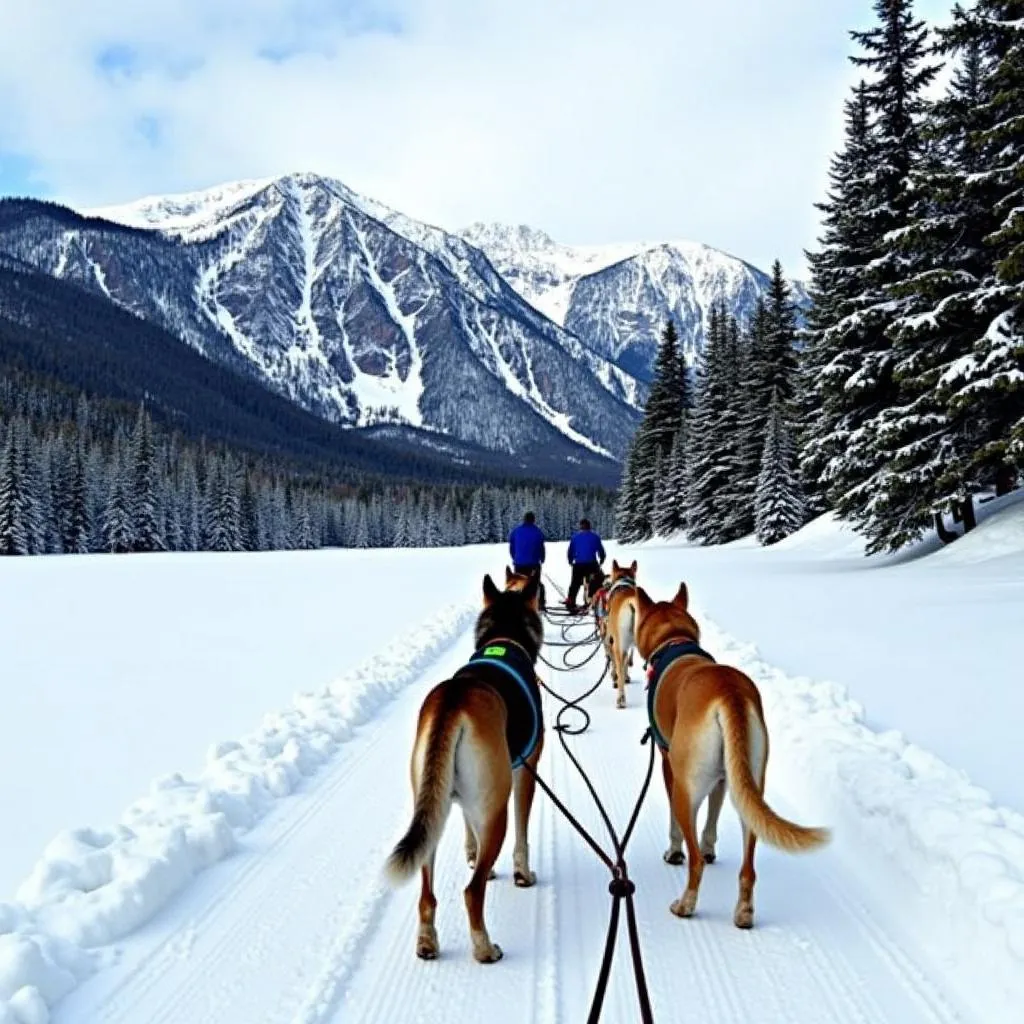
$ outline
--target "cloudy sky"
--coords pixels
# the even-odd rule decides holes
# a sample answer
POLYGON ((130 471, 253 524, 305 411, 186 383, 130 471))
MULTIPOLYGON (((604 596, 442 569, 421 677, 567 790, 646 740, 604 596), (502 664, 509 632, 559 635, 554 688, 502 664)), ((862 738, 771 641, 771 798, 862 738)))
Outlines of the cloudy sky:
MULTIPOLYGON (((870 0, 365 0, 0 0, 0 194, 32 194, 90 206, 302 169, 326 174, 413 216, 454 229, 478 219, 528 223, 570 243, 688 238, 710 243, 763 266, 777 255, 797 274, 817 229, 813 203, 822 193, 829 154, 841 136, 840 107, 855 72, 848 64, 848 29, 872 24, 870 0)), ((953 0, 918 0, 921 16, 944 19, 953 0)))

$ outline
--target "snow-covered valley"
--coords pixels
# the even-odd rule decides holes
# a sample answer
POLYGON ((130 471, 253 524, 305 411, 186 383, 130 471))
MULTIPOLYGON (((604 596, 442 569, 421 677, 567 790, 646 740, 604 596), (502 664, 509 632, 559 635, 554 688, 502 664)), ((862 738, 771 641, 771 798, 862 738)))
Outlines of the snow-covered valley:
MULTIPOLYGON (((426 965, 413 957, 415 887, 392 892, 381 884, 380 864, 409 816, 407 757, 422 695, 469 657, 482 574, 503 572, 503 548, 457 550, 42 558, 0 563, 0 639, 7 656, 0 781, 8 837, 0 870, 0 1020, 17 1022, 217 1021, 221 1024, 292 1021, 430 1020, 574 1021, 586 1016, 608 917, 607 873, 541 794, 537 797, 531 842, 540 885, 524 892, 510 885, 508 843, 487 899, 491 932, 506 950, 502 964, 482 969, 469 956, 462 901, 461 828, 451 820, 437 867, 442 960, 426 965)), ((1024 604, 1024 505, 1009 500, 969 537, 935 553, 925 546, 895 562, 858 557, 858 540, 822 519, 772 550, 739 544, 705 550, 663 541, 611 553, 639 561, 641 582, 659 597, 687 579, 709 651, 752 674, 764 696, 772 742, 768 798, 797 821, 834 827, 833 844, 822 853, 797 858, 759 847, 758 926, 742 934, 730 924, 740 837, 732 810, 724 812, 718 862, 708 870, 697 919, 680 922, 666 908, 680 890, 680 871, 661 862, 668 813, 659 780, 651 790, 629 857, 656 1020, 674 1020, 679 1010, 720 1021, 1011 1021, 1024 993, 1024 792, 1013 770, 1021 698, 1014 685, 1024 604)), ((589 698, 592 729, 571 741, 617 820, 625 820, 645 768, 643 688, 633 683, 626 712, 615 711, 610 685, 589 698)), ((600 825, 550 731, 541 770, 588 825, 600 825)), ((623 942, 602 1020, 635 1021, 635 994, 623 942)), ((599 669, 597 661, 570 680, 543 672, 562 693, 581 692, 599 669)), ((560 546, 553 545, 548 567, 560 584, 567 578, 560 546)))

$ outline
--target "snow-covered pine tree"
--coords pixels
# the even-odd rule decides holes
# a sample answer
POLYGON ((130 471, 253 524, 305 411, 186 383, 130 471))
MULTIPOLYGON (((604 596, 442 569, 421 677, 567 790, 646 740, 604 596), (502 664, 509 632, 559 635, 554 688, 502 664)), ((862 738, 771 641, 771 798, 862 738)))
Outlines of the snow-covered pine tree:
POLYGON ((805 513, 790 430, 785 418, 787 404, 777 392, 771 402, 755 502, 755 525, 757 538, 761 544, 768 545, 778 542, 793 533, 803 525, 805 513))
POLYGON ((472 544, 481 544, 487 542, 489 533, 485 519, 485 512, 483 495, 481 489, 477 488, 473 493, 470 506, 467 528, 468 541, 472 544))
POLYGON ((89 540, 91 531, 89 494, 86 467, 86 457, 80 440, 75 446, 70 465, 67 498, 68 505, 65 511, 65 534, 63 540, 64 550, 69 553, 83 554, 89 552, 89 540))
POLYGON ((130 446, 132 499, 131 504, 133 543, 132 551, 149 552, 164 550, 164 545, 161 525, 161 517, 158 506, 156 453, 150 417, 144 406, 140 406, 130 446))
POLYGON ((201 543, 201 498, 195 464, 190 453, 184 459, 180 474, 179 497, 179 518, 181 523, 183 550, 190 551, 198 551, 201 543))
POLYGON ((123 444, 119 445, 115 453, 115 457, 109 468, 107 497, 102 520, 104 550, 113 553, 125 553, 134 550, 135 537, 131 490, 131 466, 127 459, 123 444))
POLYGON ((979 0, 968 10, 957 6, 951 26, 940 33, 946 51, 963 52, 972 46, 978 50, 986 75, 982 121, 972 138, 981 150, 984 169, 971 183, 977 195, 993 212, 999 224, 985 239, 993 267, 973 291, 974 309, 983 316, 981 331, 976 331, 970 353, 943 374, 942 384, 950 415, 971 425, 971 448, 951 465, 942 484, 954 492, 962 479, 970 486, 994 485, 999 491, 1008 490, 1024 465, 1024 218, 1021 214, 1021 182, 1024 178, 1024 4, 1019 0, 979 0))
POLYGON ((738 347, 738 326, 720 304, 712 310, 707 337, 699 368, 697 401, 690 429, 690 484, 687 502, 688 534, 704 543, 719 543, 732 538, 726 529, 736 485, 739 395, 735 376, 738 347))
POLYGON ((684 394, 682 386, 682 355, 679 349, 678 333, 673 322, 670 318, 663 329, 653 370, 653 378, 645 408, 641 429, 647 434, 653 447, 653 458, 668 459, 673 441, 678 431, 683 406, 684 394))
POLYGON ((205 542, 206 549, 219 552, 241 551, 241 482, 239 469, 231 456, 226 453, 218 458, 214 458, 208 472, 208 518, 205 542))
POLYGON ((20 462, 16 438, 15 421, 9 423, 0 459, 0 555, 26 555, 30 553, 29 536, 25 521, 20 462))
POLYGON ((366 549, 371 546, 370 539, 370 533, 367 509, 365 503, 360 503, 359 508, 353 546, 362 549, 366 549))
POLYGON ((669 537, 686 530, 688 480, 687 453, 688 414, 685 409, 671 449, 667 466, 663 468, 662 477, 664 484, 659 497, 655 513, 654 528, 658 536, 669 537))
POLYGON ((27 419, 16 420, 16 441, 20 464, 23 510, 24 520, 29 542, 29 554, 47 553, 47 540, 52 510, 50 506, 48 481, 45 476, 44 456, 41 443, 35 436, 27 419))
POLYGON ((627 450, 623 463, 623 469, 616 506, 614 531, 617 539, 624 543, 632 543, 639 539, 636 521, 636 499, 637 471, 636 448, 637 440, 635 435, 627 450))
POLYGON ((835 359, 822 370, 823 381, 841 412, 839 435, 830 444, 836 452, 825 471, 839 516, 855 522, 862 517, 871 499, 870 489, 863 487, 887 460, 870 421, 901 401, 894 378, 895 353, 888 332, 908 306, 891 291, 904 280, 905 260, 898 241, 913 221, 915 203, 911 181, 923 156, 921 129, 928 104, 924 93, 939 67, 929 61, 929 32, 925 24, 913 16, 913 0, 874 0, 879 24, 869 31, 851 33, 865 53, 852 58, 855 64, 869 68, 874 75, 865 88, 874 122, 874 166, 868 178, 868 204, 863 213, 872 231, 871 260, 861 269, 862 294, 854 300, 852 311, 829 332, 839 350, 835 359))
POLYGON ((934 104, 923 130, 926 147, 913 176, 913 219, 896 243, 903 257, 904 279, 888 289, 903 305, 902 315, 888 331, 893 343, 893 380, 898 396, 896 403, 880 411, 865 427, 879 453, 880 467, 861 487, 863 494, 853 517, 869 541, 867 550, 897 549, 916 538, 943 508, 960 505, 982 484, 961 471, 974 446, 972 418, 948 409, 941 383, 971 351, 974 341, 986 331, 987 321, 975 299, 982 280, 990 273, 992 262, 984 240, 998 225, 987 190, 978 133, 988 99, 985 66, 979 47, 968 47, 944 97, 934 104))
POLYGON ((866 83, 860 82, 844 106, 845 136, 843 148, 833 157, 829 174, 829 190, 825 201, 817 204, 823 228, 817 251, 806 253, 810 272, 811 307, 808 311, 798 372, 798 404, 801 474, 810 514, 819 515, 832 506, 827 492, 826 469, 842 451, 848 415, 842 385, 856 370, 855 360, 847 360, 839 325, 860 307, 866 272, 878 241, 867 214, 871 204, 876 144, 866 83))

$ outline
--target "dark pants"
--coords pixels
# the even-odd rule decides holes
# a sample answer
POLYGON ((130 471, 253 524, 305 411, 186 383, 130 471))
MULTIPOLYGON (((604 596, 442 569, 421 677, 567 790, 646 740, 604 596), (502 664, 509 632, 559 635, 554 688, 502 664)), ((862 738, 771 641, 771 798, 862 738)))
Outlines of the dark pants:
POLYGON ((542 579, 542 566, 538 564, 523 564, 515 563, 513 566, 514 572, 521 575, 531 575, 537 577, 539 584, 539 603, 542 610, 546 607, 545 600, 545 591, 542 579))
POLYGON ((585 562, 573 564, 571 581, 567 597, 567 604, 571 607, 575 607, 578 593, 590 576, 600 571, 600 566, 598 562, 585 562))

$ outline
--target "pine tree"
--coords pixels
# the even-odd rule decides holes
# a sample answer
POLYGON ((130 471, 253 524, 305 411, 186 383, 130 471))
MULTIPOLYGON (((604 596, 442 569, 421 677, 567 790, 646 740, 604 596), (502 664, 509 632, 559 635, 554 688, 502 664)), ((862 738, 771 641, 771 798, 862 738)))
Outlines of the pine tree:
POLYGON ((653 457, 668 460, 674 438, 678 431, 684 401, 682 366, 682 357, 679 349, 677 332, 674 323, 670 318, 663 329, 653 371, 654 375, 645 409, 642 429, 648 436, 653 447, 653 457))
POLYGON ((467 535, 469 544, 479 544, 486 543, 488 539, 488 532, 485 519, 484 501, 482 491, 478 489, 474 491, 470 506, 467 528, 467 535))
POLYGON ((1020 0, 979 0, 969 11, 957 6, 951 26, 940 34, 946 52, 977 53, 985 77, 979 123, 972 126, 971 143, 979 148, 983 170, 970 180, 972 196, 995 216, 996 226, 985 238, 991 269, 971 291, 971 301, 982 322, 972 329, 971 352, 945 372, 941 381, 949 415, 970 425, 971 446, 951 460, 941 486, 954 494, 986 485, 1006 491, 1024 464, 1024 219, 1021 215, 1021 182, 1024 177, 1024 11, 1020 0))
POLYGON ((718 543, 735 538, 729 534, 726 527, 737 482, 738 407, 739 397, 735 379, 738 338, 738 329, 734 319, 728 316, 723 308, 717 307, 712 311, 709 330, 699 369, 697 400, 690 432, 690 482, 687 517, 690 535, 703 543, 718 543))
MULTIPOLYGON (((852 60, 871 69, 874 78, 860 90, 871 122, 867 131, 871 160, 859 182, 847 180, 843 183, 856 208, 840 211, 838 240, 842 244, 852 216, 862 221, 853 234, 854 247, 834 261, 824 260, 825 269, 841 269, 839 298, 826 302, 826 311, 840 318, 822 331, 815 346, 822 411, 808 445, 811 458, 804 461, 817 464, 832 501, 843 518, 855 520, 863 515, 872 494, 866 485, 886 460, 870 421, 900 403, 894 375, 895 356, 889 332, 908 307, 892 290, 902 282, 905 264, 900 241, 914 219, 913 178, 923 159, 921 128, 927 105, 924 92, 938 70, 928 62, 928 29, 913 17, 912 0, 876 0, 875 8, 880 24, 870 31, 851 34, 865 52, 852 60)), ((811 268, 818 274, 823 265, 815 261, 811 268)))
POLYGON ((132 475, 131 488, 131 507, 133 542, 133 550, 141 552, 163 551, 164 547, 157 497, 156 456, 149 413, 140 405, 131 444, 132 475))
MULTIPOLYGON (((405 497, 396 499, 395 525, 393 533, 392 546, 406 548, 411 546, 409 514, 409 501, 405 497)), ((479 490, 474 495, 474 500, 479 516, 479 524, 478 533, 483 534, 483 524, 482 503, 479 490)))
POLYGON ((16 437, 15 424, 13 420, 9 425, 3 450, 0 456, 0 555, 26 555, 30 553, 29 536, 25 521, 21 467, 16 437))
POLYGON ((787 405, 777 391, 772 397, 755 501, 756 534, 760 543, 766 545, 776 543, 797 530, 803 524, 805 515, 793 447, 784 412, 787 405))
POLYGON ((655 511, 654 528, 657 535, 667 537, 680 533, 687 528, 687 500, 689 475, 687 465, 687 447, 688 417, 684 411, 681 423, 673 442, 667 466, 663 468, 664 485, 655 511))
POLYGON ((66 533, 63 539, 64 550, 69 553, 83 554, 89 552, 89 539, 91 530, 85 457, 80 443, 76 448, 71 462, 65 522, 66 533))
POLYGON ((825 474, 833 459, 842 453, 848 413, 842 385, 856 369, 855 360, 846 361, 838 326, 859 307, 867 267, 873 256, 876 240, 867 214, 872 200, 872 185, 876 146, 866 83, 861 82, 845 105, 845 139, 843 149, 832 159, 828 197, 816 205, 821 213, 823 229, 818 251, 806 253, 810 271, 810 294, 812 301, 803 335, 804 345, 799 367, 797 404, 799 416, 801 473, 810 512, 820 514, 830 507, 825 474))
POLYGON ((115 460, 111 467, 108 485, 108 495, 103 514, 103 541, 105 550, 112 553, 125 553, 133 550, 135 541, 129 477, 129 472, 122 455, 115 460))
POLYGON ((985 329, 984 318, 975 307, 973 294, 990 264, 983 237, 997 225, 976 186, 982 166, 974 135, 984 103, 985 73, 979 50, 973 46, 955 75, 946 96, 934 105, 923 132, 927 146, 913 178, 914 218, 896 242, 903 257, 903 278, 888 290, 902 304, 902 315, 888 331, 893 345, 893 380, 897 399, 864 425, 880 464, 874 473, 848 496, 853 519, 869 539, 867 550, 897 549, 917 537, 945 505, 960 506, 977 486, 957 473, 962 457, 974 447, 970 420, 949 413, 940 383, 969 352, 974 339, 985 329))
POLYGON ((366 505, 361 503, 359 509, 356 530, 353 545, 358 548, 365 549, 371 547, 369 525, 366 505))
POLYGON ((889 332, 910 307, 907 301, 899 298, 895 289, 904 281, 905 257, 900 249, 902 236, 914 222, 915 202, 912 184, 924 154, 921 131, 927 107, 924 91, 937 73, 937 66, 926 63, 930 36, 924 23, 913 18, 913 0, 876 0, 875 8, 881 24, 868 32, 852 33, 867 54, 854 58, 854 63, 870 68, 876 76, 866 90, 876 121, 876 162, 873 174, 873 201, 866 213, 875 237, 873 260, 864 269, 865 292, 858 301, 860 308, 835 328, 845 343, 847 363, 852 355, 857 361, 852 373, 841 380, 832 375, 833 384, 840 385, 848 415, 843 448, 830 467, 829 476, 839 514, 846 520, 861 521, 873 498, 873 488, 864 486, 888 460, 873 419, 900 405, 899 387, 895 380, 896 355, 889 332))

